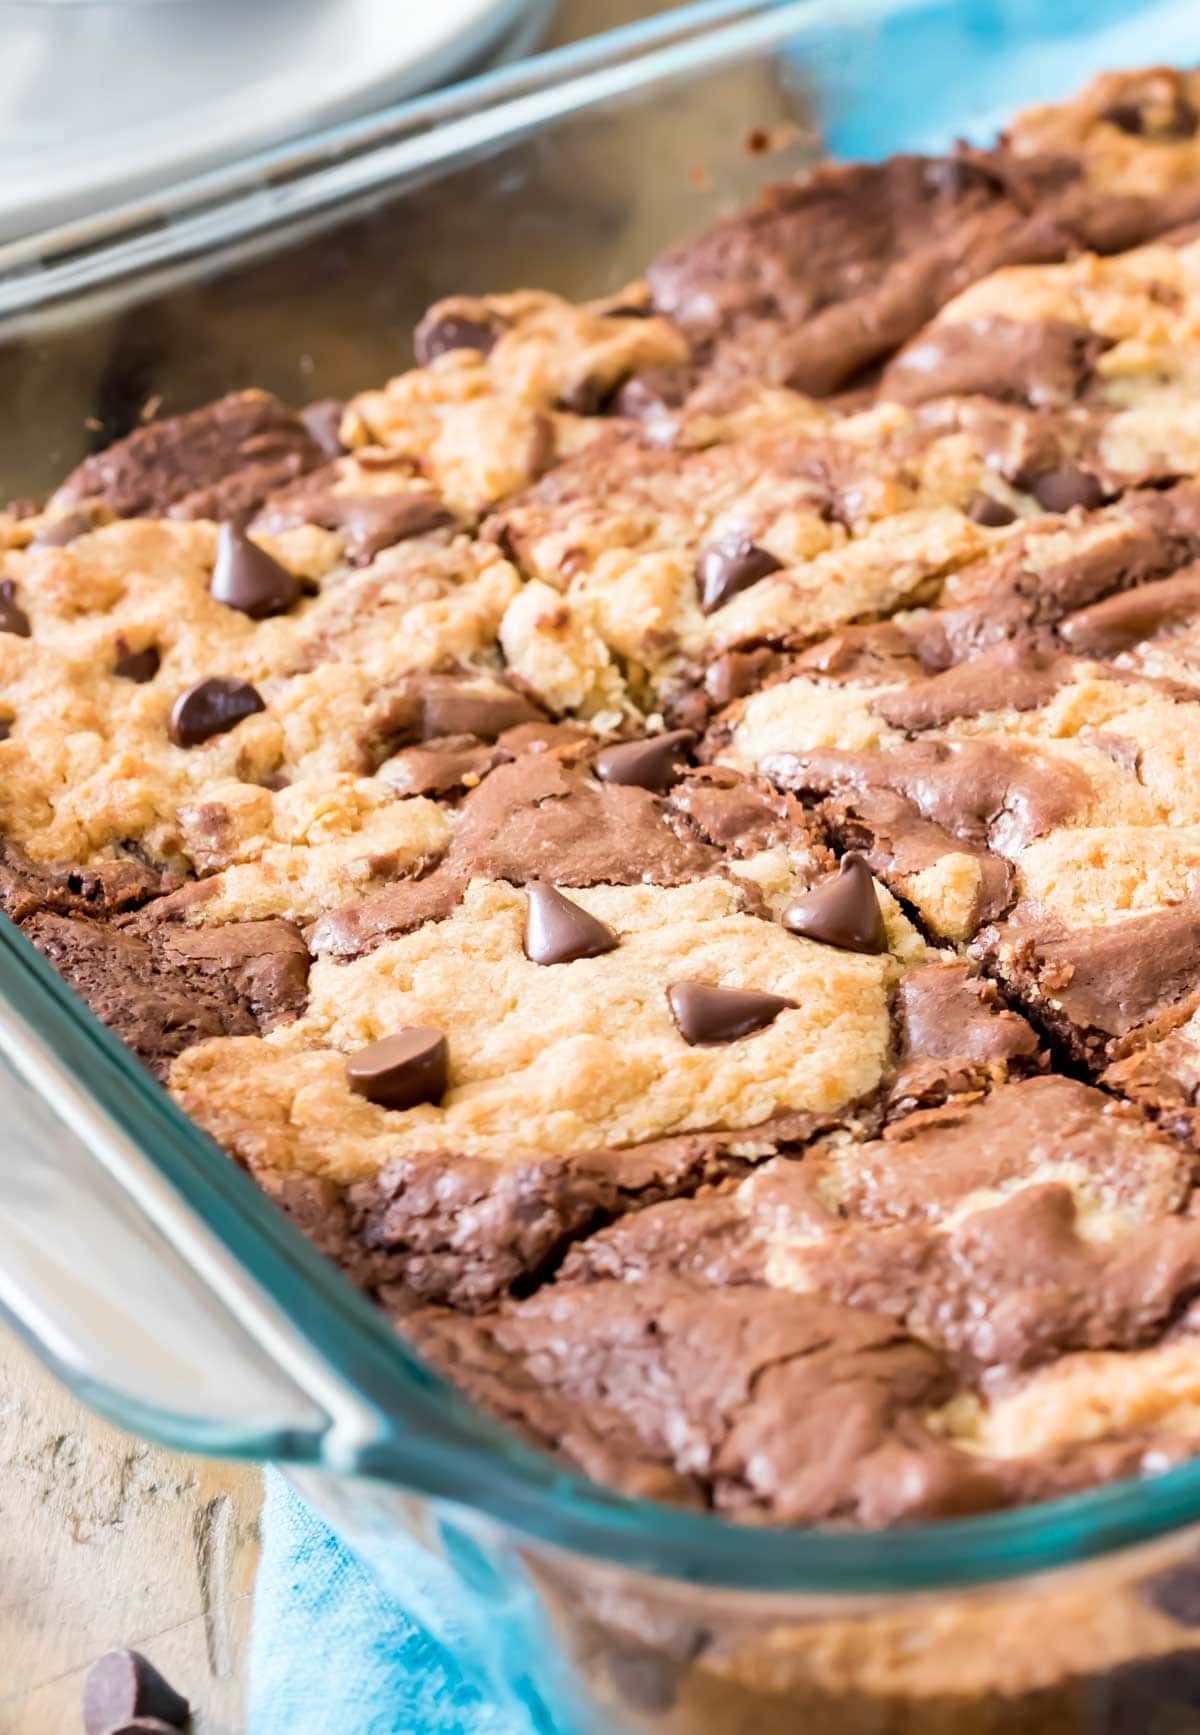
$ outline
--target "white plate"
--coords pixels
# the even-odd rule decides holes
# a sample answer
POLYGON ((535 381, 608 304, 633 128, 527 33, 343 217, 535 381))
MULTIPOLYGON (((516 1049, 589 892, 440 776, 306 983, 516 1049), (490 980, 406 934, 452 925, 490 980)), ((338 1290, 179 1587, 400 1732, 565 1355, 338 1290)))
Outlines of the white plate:
POLYGON ((94 211, 318 125, 331 123, 437 84, 492 51, 526 8, 528 0, 182 0, 161 7, 103 2, 84 6, 0 5, 0 237, 8 238, 94 211))

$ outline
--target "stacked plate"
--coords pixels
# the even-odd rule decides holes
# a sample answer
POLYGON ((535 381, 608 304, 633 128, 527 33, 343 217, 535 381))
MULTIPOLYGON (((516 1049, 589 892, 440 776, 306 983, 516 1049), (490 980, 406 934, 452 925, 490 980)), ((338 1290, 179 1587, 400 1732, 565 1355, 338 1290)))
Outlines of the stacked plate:
POLYGON ((302 132, 368 111, 533 47, 550 7, 535 0, 443 0, 420 5, 388 0, 174 0, 93 0, 4 0, 0 8, 0 240, 93 212, 302 132))

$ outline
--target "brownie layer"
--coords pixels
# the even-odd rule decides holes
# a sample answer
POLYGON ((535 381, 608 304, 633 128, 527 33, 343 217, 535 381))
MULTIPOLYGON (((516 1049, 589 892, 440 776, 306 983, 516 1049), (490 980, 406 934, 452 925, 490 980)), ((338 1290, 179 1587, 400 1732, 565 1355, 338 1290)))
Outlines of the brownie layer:
POLYGON ((881 1140, 815 1142, 801 1161, 780 1156, 734 1187, 646 1209, 574 1246, 554 1282, 478 1321, 440 1312, 416 1314, 407 1325, 439 1365, 538 1440, 553 1440, 580 1468, 642 1494, 668 1495, 778 1522, 880 1524, 961 1513, 1062 1493, 1100 1476, 1136 1472, 1154 1451, 1176 1461, 1193 1438, 1198 1371, 1185 1317, 1200 1278, 1200 1227, 1187 1212, 1192 1160, 1178 1145, 1096 1090, 1069 1079, 1038 1078, 999 1086, 988 1098, 910 1116, 881 1140))

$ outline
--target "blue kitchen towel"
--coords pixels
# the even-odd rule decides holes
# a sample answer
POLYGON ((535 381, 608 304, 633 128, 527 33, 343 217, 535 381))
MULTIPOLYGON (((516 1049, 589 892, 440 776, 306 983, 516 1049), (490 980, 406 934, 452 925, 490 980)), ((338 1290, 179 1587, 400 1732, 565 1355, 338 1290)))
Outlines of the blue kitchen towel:
POLYGON ((1191 65, 1200 60, 1200 9, 1194 0, 863 0, 850 12, 836 0, 821 0, 813 6, 810 27, 799 36, 796 54, 818 91, 823 136, 835 157, 876 159, 899 149, 938 152, 951 148, 957 137, 988 144, 1018 108, 1062 99, 1100 70, 1160 63, 1191 65))
MULTIPOLYGON (((247 1735, 528 1735, 528 1728, 485 1698, 458 1667, 450 1651, 385 1594, 370 1574, 276 1472, 267 1471, 263 1519, 263 1547, 256 1588, 251 1651, 247 1735)), ((424 1589, 432 1568, 420 1545, 397 1540, 393 1547, 412 1550, 411 1583, 424 1589)))

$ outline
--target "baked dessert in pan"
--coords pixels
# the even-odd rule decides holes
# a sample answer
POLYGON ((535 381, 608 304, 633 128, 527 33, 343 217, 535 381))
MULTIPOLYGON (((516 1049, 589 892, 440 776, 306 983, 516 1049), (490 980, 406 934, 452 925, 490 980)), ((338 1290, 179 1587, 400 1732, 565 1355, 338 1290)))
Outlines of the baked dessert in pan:
POLYGON ((0 514, 0 875, 4 910, 196 1119, 445 1372, 536 1441, 603 1481, 757 1522, 877 1526, 999 1507, 1166 1467, 1200 1449, 1200 1225, 1195 1186, 1200 1039, 1200 77, 1161 69, 1102 77, 1066 105, 1021 115, 993 150, 824 168, 662 257, 622 294, 581 307, 533 290, 440 302, 419 325, 415 368, 345 404, 290 408, 254 388, 139 431, 83 463, 40 508, 0 514))

